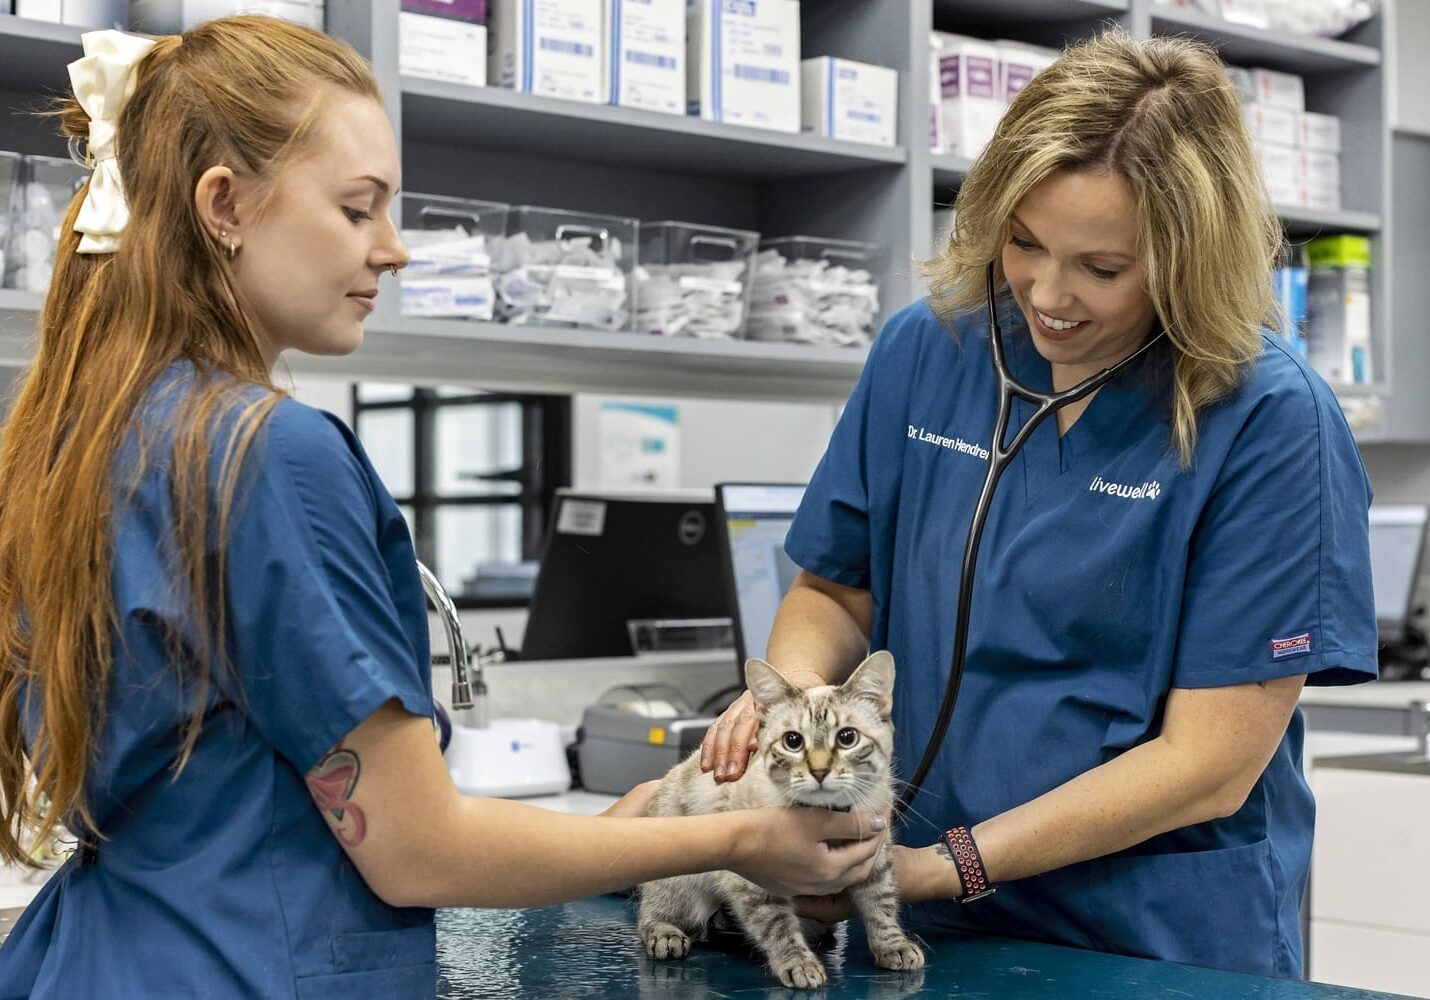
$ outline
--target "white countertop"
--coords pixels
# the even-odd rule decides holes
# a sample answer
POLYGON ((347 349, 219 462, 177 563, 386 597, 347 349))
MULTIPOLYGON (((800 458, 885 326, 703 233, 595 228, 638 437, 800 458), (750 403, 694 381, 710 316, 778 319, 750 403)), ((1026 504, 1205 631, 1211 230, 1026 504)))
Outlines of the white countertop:
POLYGON ((601 812, 617 801, 617 797, 583 790, 573 790, 555 795, 538 796, 514 800, 553 811, 593 815, 601 812))

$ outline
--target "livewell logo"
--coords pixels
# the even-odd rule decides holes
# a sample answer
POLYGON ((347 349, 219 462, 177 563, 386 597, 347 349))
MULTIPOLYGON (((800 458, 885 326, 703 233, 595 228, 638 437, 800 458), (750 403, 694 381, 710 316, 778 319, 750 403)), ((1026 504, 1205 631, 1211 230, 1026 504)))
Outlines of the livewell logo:
POLYGON ((1136 486, 1105 481, 1099 476, 1095 476, 1089 486, 1089 491, 1101 493, 1125 499, 1136 500, 1144 499, 1155 500, 1160 494, 1162 488, 1159 481, 1149 481, 1136 486))

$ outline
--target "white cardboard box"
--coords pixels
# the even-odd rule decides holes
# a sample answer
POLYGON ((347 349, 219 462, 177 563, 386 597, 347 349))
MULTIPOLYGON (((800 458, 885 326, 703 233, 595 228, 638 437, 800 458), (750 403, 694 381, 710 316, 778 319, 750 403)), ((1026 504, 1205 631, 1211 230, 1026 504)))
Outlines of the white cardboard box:
POLYGON ((1303 149, 1296 152, 1298 182, 1310 188, 1339 190, 1341 183, 1340 160, 1339 154, 1303 149))
POLYGON ((1035 76, 1051 65, 1061 54, 1055 51, 1018 43, 999 42, 999 98, 1006 105, 1010 104, 1035 76))
POLYGON ((605 0, 605 33, 607 40, 609 87, 608 100, 611 104, 673 114, 686 114, 686 13, 684 0, 605 0))
POLYGON ((1263 179, 1272 202, 1277 205, 1297 205, 1301 204, 1300 178, 1298 169, 1297 150, 1284 146, 1258 142, 1253 144, 1257 155, 1263 179))
MULTIPOLYGON (((131 30, 155 34, 174 34, 185 31, 206 20, 241 13, 261 13, 290 20, 322 31, 325 24, 325 4, 320 0, 131 0, 129 8, 129 26, 131 30)), ((65 0, 66 9, 71 6, 70 0, 65 0)), ((37 0, 24 0, 28 4, 37 0)))
POLYGON ((947 153, 947 145, 944 134, 941 109, 942 89, 940 78, 940 56, 942 47, 937 35, 931 32, 929 40, 929 91, 928 98, 929 104, 930 150, 935 153, 947 153))
POLYGON ((1242 112, 1253 141, 1289 147, 1297 146, 1297 113, 1269 105, 1257 104, 1243 105, 1242 112))
POLYGON ((789 132, 801 131, 800 76, 800 8, 798 0, 688 0, 687 96, 689 113, 704 119, 789 132))
POLYGON ((1340 120, 1337 116, 1304 111, 1297 114, 1297 146, 1306 149, 1336 153, 1341 151, 1340 120))
POLYGON ((1254 68, 1250 70, 1256 103, 1269 105, 1295 112, 1305 111, 1304 88, 1303 78, 1298 75, 1262 68, 1254 68))
POLYGON ((1243 67, 1227 65, 1224 68, 1235 90, 1240 101, 1244 104, 1251 104, 1256 102, 1256 94, 1250 70, 1243 67))
POLYGON ((942 48, 940 59, 941 103, 944 136, 949 152, 971 159, 976 158, 992 136, 1005 108, 998 95, 1000 75, 998 46, 959 35, 941 35, 942 48))
POLYGON ((608 94, 605 84, 605 38, 602 32, 602 4, 597 0, 493 0, 488 14, 489 81, 492 85, 533 94, 583 102, 604 103, 608 94))
POLYGON ((1302 184, 1299 190, 1299 202, 1303 207, 1326 211, 1338 211, 1342 206, 1339 188, 1324 188, 1312 187, 1302 184))
POLYGON ((897 70, 831 57, 820 57, 801 62, 802 131, 841 140, 887 146, 895 146, 897 133, 898 75, 897 70))
POLYGON ((401 12, 399 16, 400 70, 401 74, 485 87, 488 81, 487 68, 488 43, 486 26, 480 24, 410 12, 401 12))

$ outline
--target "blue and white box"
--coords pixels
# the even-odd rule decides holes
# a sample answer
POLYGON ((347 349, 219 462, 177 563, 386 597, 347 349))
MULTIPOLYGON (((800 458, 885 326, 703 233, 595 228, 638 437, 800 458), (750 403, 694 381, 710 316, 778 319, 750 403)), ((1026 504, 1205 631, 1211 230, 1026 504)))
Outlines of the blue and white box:
POLYGON ((489 82, 494 86, 542 96, 594 103, 607 102, 605 37, 602 31, 604 3, 599 0, 493 0, 488 17, 489 61, 489 82))
POLYGON ((703 119, 796 133, 801 130, 800 75, 800 6, 798 0, 687 0, 688 56, 688 112, 703 119))
POLYGON ((895 146, 897 137, 898 72, 893 69, 827 56, 801 61, 802 131, 844 141, 868 143, 883 146, 895 146))
POLYGON ((609 104, 675 114, 684 114, 686 106, 686 21, 685 0, 606 0, 606 29, 609 75, 609 104))

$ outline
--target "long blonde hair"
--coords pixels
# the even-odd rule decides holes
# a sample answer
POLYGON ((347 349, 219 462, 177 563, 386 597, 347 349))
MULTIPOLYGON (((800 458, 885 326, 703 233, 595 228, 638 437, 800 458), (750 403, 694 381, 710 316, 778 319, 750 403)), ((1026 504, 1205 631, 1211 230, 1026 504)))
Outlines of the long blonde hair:
POLYGON ((936 309, 945 316, 979 307, 985 299, 985 270, 992 261, 1002 288, 1001 251, 1016 204, 1037 184, 1057 170, 1104 169, 1121 174, 1133 190, 1137 209, 1138 255, 1151 301, 1175 351, 1171 433, 1184 465, 1190 464, 1197 438, 1198 413, 1233 390, 1245 366, 1260 354, 1261 327, 1275 323, 1278 312, 1269 277, 1282 241, 1281 225, 1269 205, 1235 92, 1215 53, 1203 44, 1169 37, 1137 41, 1114 29, 1069 49, 1016 97, 957 193, 955 229, 940 256, 926 263, 936 309))
MULTIPOLYGON (((114 506, 125 483, 136 483, 141 469, 115 467, 120 448, 140 428, 139 405, 159 375, 178 359, 190 359, 199 375, 173 414, 170 484, 179 556, 173 583, 194 616, 168 636, 174 661, 198 708, 183 730, 174 771, 181 769, 195 744, 213 671, 226 665, 222 555, 240 467, 264 421, 279 399, 222 253, 201 226, 193 192, 202 173, 223 164, 270 194, 276 167, 302 143, 330 89, 378 98, 370 67, 349 47, 314 31, 266 17, 235 17, 204 23, 182 36, 163 37, 138 66, 135 90, 117 126, 118 161, 132 215, 118 252, 79 256, 74 225, 84 190, 70 204, 62 227, 50 289, 40 314, 38 346, 0 440, 0 862, 30 862, 21 835, 48 836, 60 821, 97 836, 84 787, 104 722, 104 699, 119 630, 111 584, 114 506), (213 452, 221 452, 215 483, 208 480, 213 452), (35 726, 27 744, 24 718, 35 726)), ((72 97, 56 111, 64 135, 87 138, 90 120, 72 97)))

